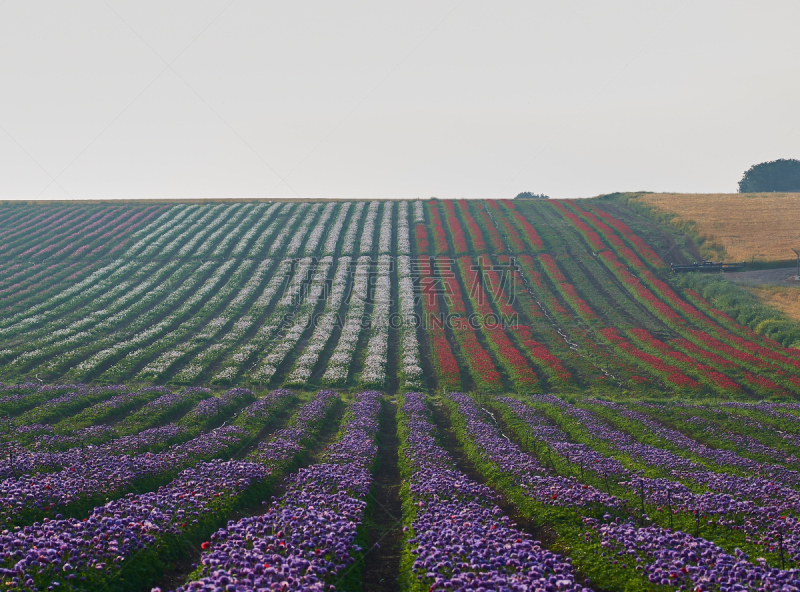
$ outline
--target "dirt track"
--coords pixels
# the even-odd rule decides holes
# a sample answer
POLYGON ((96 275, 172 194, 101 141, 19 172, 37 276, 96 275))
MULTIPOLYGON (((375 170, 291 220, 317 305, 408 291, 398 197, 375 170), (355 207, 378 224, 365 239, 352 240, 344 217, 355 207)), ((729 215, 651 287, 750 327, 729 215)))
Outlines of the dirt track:
POLYGON ((773 269, 725 273, 724 277, 738 283, 748 285, 769 285, 790 286, 800 288, 800 281, 792 279, 797 273, 797 267, 773 269))

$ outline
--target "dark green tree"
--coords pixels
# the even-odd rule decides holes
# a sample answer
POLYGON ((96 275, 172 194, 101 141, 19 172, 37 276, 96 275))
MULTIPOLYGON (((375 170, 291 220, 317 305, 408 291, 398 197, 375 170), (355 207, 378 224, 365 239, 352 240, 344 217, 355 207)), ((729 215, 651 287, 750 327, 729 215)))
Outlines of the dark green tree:
POLYGON ((549 199, 549 196, 542 194, 535 194, 531 192, 522 192, 517 195, 514 199, 549 199))
POLYGON ((800 192, 800 161, 793 159, 780 159, 774 161, 757 164, 746 171, 738 185, 740 193, 773 192, 800 192))

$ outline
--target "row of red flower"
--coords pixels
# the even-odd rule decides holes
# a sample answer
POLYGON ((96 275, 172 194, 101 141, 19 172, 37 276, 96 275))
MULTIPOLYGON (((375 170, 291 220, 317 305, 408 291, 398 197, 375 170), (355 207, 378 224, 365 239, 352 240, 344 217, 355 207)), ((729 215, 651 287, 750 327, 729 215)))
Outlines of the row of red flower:
MULTIPOLYGON (((712 308, 709 303, 705 302, 706 314, 681 297, 667 284, 653 274, 635 253, 625 246, 610 228, 596 217, 572 203, 570 206, 593 223, 609 240, 617 249, 627 262, 635 268, 664 300, 688 317, 724 340, 732 342, 745 350, 754 351, 781 363, 800 368, 800 360, 790 359, 796 355, 800 355, 785 349, 775 342, 769 343, 775 348, 780 348, 781 353, 735 335, 719 324, 713 316, 721 317, 740 331, 752 337, 756 335, 746 327, 739 325, 734 319, 712 308)), ((638 237, 633 241, 634 235, 629 227, 615 219, 609 214, 598 209, 594 210, 636 245, 643 254, 657 266, 664 266, 663 261, 638 237)), ((702 304, 704 300, 699 294, 693 292, 689 295, 702 304)))
MULTIPOLYGON (((425 328, 430 354, 437 376, 438 385, 440 388, 457 389, 461 387, 459 366, 446 335, 442 324, 430 322, 425 322, 425 328)), ((440 306, 438 299, 436 281, 433 277, 432 266, 428 260, 421 260, 419 265, 421 290, 424 317, 426 320, 440 317, 440 306)))
MULTIPOLYGON (((482 331, 486 338, 488 345, 513 381, 519 392, 530 392, 537 386, 538 379, 536 374, 525 357, 510 340, 502 324, 502 319, 495 314, 483 285, 483 277, 489 280, 491 298, 496 301, 497 292, 501 290, 501 279, 495 271, 487 268, 484 261, 475 262, 468 255, 458 260, 459 269, 468 289, 468 297, 482 327, 482 331)), ((515 316, 514 310, 506 301, 506 307, 498 307, 503 315, 515 316)), ((504 293, 499 302, 503 302, 504 293)))
MULTIPOLYGON (((714 354, 713 350, 736 360, 778 373, 794 384, 798 384, 782 370, 713 337, 709 333, 715 334, 726 341, 732 341, 742 348, 757 351, 774 362, 796 366, 800 361, 795 360, 737 336, 715 322, 677 294, 672 288, 653 274, 636 255, 616 237, 611 229, 592 215, 582 211, 576 205, 570 205, 592 221, 634 268, 643 276, 654 291, 649 290, 639 279, 633 276, 611 251, 604 251, 600 254, 601 258, 620 280, 630 287, 634 294, 663 320, 703 347, 700 351, 695 350, 695 355, 714 354), (701 326, 704 330, 691 329, 677 311, 681 312, 692 321, 701 326)), ((762 375, 758 380, 747 380, 760 386, 771 389, 779 387, 762 375)))
POLYGON ((620 349, 632 357, 642 362, 645 366, 647 370, 656 372, 663 375, 668 381, 680 387, 686 387, 694 389, 698 389, 702 386, 697 381, 689 377, 678 368, 666 363, 660 358, 645 352, 640 349, 621 336, 616 328, 605 328, 599 330, 599 333, 620 349))
MULTIPOLYGON (((445 298, 447 305, 452 332, 459 345, 464 361, 477 388, 481 390, 496 391, 502 390, 502 382, 501 377, 489 355, 481 345, 477 337, 475 328, 467 320, 467 311, 459 283, 455 274, 440 278, 447 294, 445 298)), ((444 269, 449 269, 450 263, 445 257, 439 257, 436 262, 444 269)))
POLYGON ((481 253, 486 251, 486 243, 480 228, 475 219, 470 212, 469 205, 466 200, 459 200, 458 203, 460 213, 463 218, 473 246, 473 251, 481 253))
POLYGON ((426 202, 429 222, 433 235, 433 242, 434 254, 440 255, 448 253, 448 249, 447 238, 437 203, 440 200, 430 200, 426 202))

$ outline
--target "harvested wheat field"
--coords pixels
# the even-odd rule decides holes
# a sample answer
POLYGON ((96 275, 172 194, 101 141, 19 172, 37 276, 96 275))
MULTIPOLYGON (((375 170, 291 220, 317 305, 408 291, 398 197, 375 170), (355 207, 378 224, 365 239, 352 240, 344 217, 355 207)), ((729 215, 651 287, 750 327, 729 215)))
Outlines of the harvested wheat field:
POLYGON ((709 241, 723 247, 726 259, 732 261, 753 260, 772 261, 793 259, 792 247, 800 250, 800 193, 718 194, 660 194, 639 195, 637 201, 647 204, 662 212, 676 214, 675 223, 694 223, 698 233, 709 241))

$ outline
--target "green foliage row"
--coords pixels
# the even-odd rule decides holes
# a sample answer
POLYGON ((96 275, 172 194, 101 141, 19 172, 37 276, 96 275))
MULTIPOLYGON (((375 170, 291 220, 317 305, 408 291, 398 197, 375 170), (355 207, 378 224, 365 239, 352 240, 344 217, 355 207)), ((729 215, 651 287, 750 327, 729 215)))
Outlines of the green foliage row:
POLYGON ((762 303, 754 296, 741 287, 722 276, 695 274, 683 274, 672 279, 674 285, 692 289, 699 293, 717 308, 734 318, 737 322, 788 347, 800 348, 800 323, 788 318, 782 313, 762 303))

